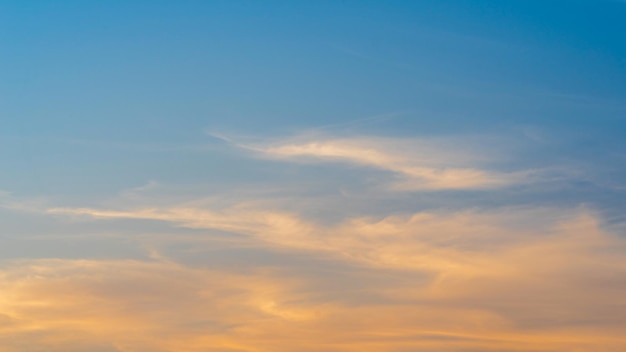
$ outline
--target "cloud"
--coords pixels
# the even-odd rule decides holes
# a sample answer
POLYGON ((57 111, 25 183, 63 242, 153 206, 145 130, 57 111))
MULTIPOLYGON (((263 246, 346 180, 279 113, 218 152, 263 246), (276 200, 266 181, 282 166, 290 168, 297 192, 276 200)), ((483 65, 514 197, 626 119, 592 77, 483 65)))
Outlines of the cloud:
MULTIPOLYGON (((159 242, 150 260, 20 260, 0 264, 0 343, 8 351, 40 350, 51 351, 253 351, 257 352, 318 351, 348 352, 373 351, 622 351, 626 345, 623 308, 626 304, 626 241, 602 225, 601 217, 589 208, 505 207, 488 210, 477 208, 461 210, 437 209, 401 213, 380 209, 377 216, 342 216, 333 223, 302 214, 291 199, 206 198, 184 203, 142 197, 142 190, 122 194, 121 201, 108 201, 109 207, 48 207, 43 213, 62 219, 118 223, 131 227, 128 221, 139 220, 168 228, 158 239, 145 234, 135 240, 159 242), (219 233, 220 238, 236 238, 228 244, 229 253, 217 253, 210 238, 219 233), (193 260, 183 247, 189 236, 196 236, 193 260), (229 265, 215 265, 213 255, 230 255, 229 265), (256 259, 263 257, 292 256, 284 262, 270 262, 256 259), (202 230, 185 232, 185 239, 169 227, 202 230), (296 257, 308 261, 305 265, 292 259, 296 257)), ((449 151, 438 143, 424 142, 423 154, 406 150, 417 141, 379 140, 351 140, 315 146, 310 156, 293 142, 265 146, 258 152, 270 157, 307 162, 308 158, 346 162, 393 172, 399 182, 432 182, 409 173, 414 164, 437 170, 449 168, 478 170, 492 158, 481 153, 449 151), (363 158, 358 151, 370 150, 363 158)))
POLYGON ((430 212, 374 218, 351 218, 333 226, 324 226, 295 217, 237 207, 218 211, 162 209, 118 212, 81 209, 73 213, 103 219, 119 218, 151 218, 184 226, 230 229, 265 244, 257 251, 292 251, 328 262, 335 269, 316 274, 298 267, 274 267, 206 269, 170 261, 25 260, 6 262, 0 267, 0 342, 9 351, 35 350, 46 345, 48 351, 81 350, 109 349, 126 352, 149 351, 251 351, 263 352, 312 351, 516 351, 622 351, 626 343, 622 333, 626 325, 622 307, 626 306, 626 243, 600 227, 596 214, 584 209, 501 209, 497 211, 430 212))
POLYGON ((451 249, 461 245, 477 245, 488 242, 492 246, 512 237, 514 233, 501 218, 501 214, 484 214, 468 212, 452 213, 420 213, 402 216, 389 216, 379 220, 366 217, 348 219, 336 226, 324 226, 302 218, 294 213, 267 209, 263 210, 246 205, 239 205, 224 209, 216 209, 178 206, 157 208, 144 208, 122 211, 81 208, 51 208, 46 211, 50 214, 75 216, 99 219, 129 219, 162 221, 186 228, 224 231, 245 236, 258 243, 275 248, 283 248, 328 254, 367 265, 406 269, 426 269, 430 266, 452 265, 469 268, 469 262, 451 249), (494 241, 496 233, 509 235, 494 241), (422 256, 416 258, 413 254, 421 252, 422 256), (496 219, 503 223, 496 227, 496 219))
MULTIPOLYGON (((324 225, 302 218, 295 213, 278 210, 256 208, 253 203, 243 203, 229 208, 218 209, 182 206, 154 208, 143 208, 121 211, 86 208, 53 208, 46 210, 50 214, 76 216, 99 219, 133 219, 162 221, 186 228, 217 230, 245 236, 259 244, 276 248, 320 253, 376 267, 409 270, 438 270, 445 268, 456 273, 493 270, 502 270, 507 274, 506 267, 495 265, 490 259, 499 260, 498 253, 520 254, 523 248, 533 249, 535 245, 546 246, 553 242, 563 242, 565 248, 569 247, 570 233, 559 228, 570 221, 588 227, 589 236, 584 238, 591 242, 605 238, 601 236, 592 237, 591 233, 599 233, 596 216, 584 210, 545 208, 507 208, 494 211, 422 212, 403 215, 390 215, 382 218, 366 217, 349 218, 335 225, 324 225)), ((575 243, 581 242, 583 238, 575 238, 575 243)))
POLYGON ((394 188, 404 190, 441 190, 486 189, 499 188, 530 181, 539 173, 535 170, 527 170, 506 172, 489 169, 481 166, 493 160, 493 152, 481 151, 460 139, 420 139, 369 137, 333 138, 321 136, 301 137, 261 144, 237 144, 242 148, 253 151, 266 158, 307 163, 324 162, 337 162, 373 168, 393 173, 396 177, 394 188))
POLYGON ((169 351, 174 350, 197 351, 250 351, 255 350, 237 341, 237 332, 246 326, 262 324, 264 320, 299 321, 313 318, 314 314, 302 306, 292 309, 283 295, 290 282, 262 273, 240 274, 190 268, 169 262, 69 260, 31 260, 8 263, 0 272, 0 286, 3 293, 0 303, 3 321, 0 325, 0 343, 5 347, 23 351, 45 346, 47 351, 65 351, 67 346, 80 345, 91 351, 91 347, 106 346, 116 351, 169 351), (21 343, 19 336, 29 336, 30 342, 21 343))
POLYGON ((186 206, 180 207, 144 208, 124 211, 102 210, 87 208, 50 208, 45 212, 52 214, 90 217, 100 219, 135 219, 164 221, 184 227, 198 229, 212 229, 257 237, 270 242, 276 242, 295 247, 306 247, 313 225, 290 213, 277 211, 253 209, 247 206, 235 206, 230 208, 218 210, 186 206))

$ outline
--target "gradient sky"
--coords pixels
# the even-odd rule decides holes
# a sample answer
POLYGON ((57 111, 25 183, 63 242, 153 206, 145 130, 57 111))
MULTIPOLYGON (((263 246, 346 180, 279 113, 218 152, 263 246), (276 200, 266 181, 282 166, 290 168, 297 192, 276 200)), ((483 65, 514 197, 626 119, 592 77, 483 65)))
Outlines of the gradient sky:
POLYGON ((626 2, 605 0, 241 1, 76 1, 0 0, 0 352, 264 352, 625 351, 626 345, 626 2))

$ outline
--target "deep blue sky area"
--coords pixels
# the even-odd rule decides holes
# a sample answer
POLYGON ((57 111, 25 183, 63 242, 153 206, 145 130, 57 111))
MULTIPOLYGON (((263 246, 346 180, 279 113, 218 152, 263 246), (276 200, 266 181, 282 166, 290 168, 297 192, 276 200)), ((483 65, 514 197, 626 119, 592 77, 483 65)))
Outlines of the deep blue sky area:
POLYGON ((3 97, 2 114, 12 120, 6 133, 133 140, 140 138, 172 139, 189 138, 190 130, 209 127, 228 128, 231 123, 244 130, 301 128, 393 112, 406 114, 400 126, 438 132, 455 128, 487 128, 511 124, 527 124, 574 128, 595 128, 597 118, 607 125, 618 127, 626 89, 625 69, 626 45, 622 38, 625 28, 623 3, 607 1, 431 1, 409 2, 344 1, 296 2, 158 2, 28 2, 3 2, 1 12, 3 97), (119 129, 120 121, 133 122, 119 129))
MULTIPOLYGON (((405 137, 454 134, 509 133, 532 130, 558 142, 562 152, 595 159, 594 154, 620 153, 625 147, 626 78, 625 2, 612 1, 445 1, 119 1, 97 2, 73 1, 0 1, 0 81, 3 155, 5 188, 26 192, 30 188, 44 193, 46 186, 80 185, 72 179, 82 169, 80 179, 102 184, 115 178, 100 179, 104 168, 129 174, 133 183, 152 178, 148 172, 173 176, 165 156, 154 166, 147 155, 134 155, 144 149, 216 143, 206 132, 272 137, 293 134, 303 130, 337 126, 337 130, 405 137), (104 145, 121 144, 107 149, 104 145)), ((193 169, 202 169, 201 157, 196 154, 193 169)))
MULTIPOLYGON (((339 131, 402 137, 478 134, 531 134, 542 139, 541 163, 550 163, 549 154, 592 164, 597 161, 621 175, 619 164, 626 146, 626 40, 626 3, 618 1, 442 1, 174 1, 0 1, 0 78, 3 160, 8 170, 2 177, 10 190, 45 189, 79 185, 78 170, 99 185, 112 182, 108 172, 128 174, 130 184, 164 176, 173 181, 178 177, 171 170, 189 170, 180 164, 187 158, 192 170, 186 173, 216 174, 218 155, 150 155, 149 149, 176 149, 182 145, 215 147, 216 142, 206 132, 260 137, 293 135, 310 129, 327 128, 339 131)), ((243 172, 231 158, 233 173, 243 172)))

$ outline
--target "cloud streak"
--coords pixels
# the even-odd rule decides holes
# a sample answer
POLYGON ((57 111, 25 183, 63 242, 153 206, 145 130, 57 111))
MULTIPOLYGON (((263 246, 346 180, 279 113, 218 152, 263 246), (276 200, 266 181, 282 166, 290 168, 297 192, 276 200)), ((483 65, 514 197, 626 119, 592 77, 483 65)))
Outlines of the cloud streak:
MULTIPOLYGON (((334 221, 310 215, 311 205, 328 204, 327 198, 306 199, 283 192, 277 199, 256 193, 188 200, 185 196, 163 197, 154 182, 107 200, 108 207, 47 207, 43 204, 9 208, 51 217, 58 221, 71 220, 131 229, 138 224, 165 229, 158 235, 143 234, 132 239, 150 252, 143 260, 39 259, 0 262, 0 343, 9 352, 25 350, 131 352, 147 351, 284 352, 298 350, 314 352, 399 351, 621 351, 626 344, 622 333, 626 325, 623 309, 626 305, 626 241, 602 225, 602 217, 589 208, 525 207, 475 208, 465 209, 388 210, 371 198, 376 215, 365 216, 355 212, 340 212, 334 221)), ((298 163, 337 163, 370 170, 365 176, 392 176, 392 188, 429 191, 493 189, 533 181, 530 171, 505 172, 489 167, 498 157, 472 148, 450 147, 450 141, 362 137, 297 139, 239 146, 259 157, 298 163)), ((398 192, 382 192, 396 200, 398 192)))
POLYGON ((446 141, 431 139, 411 139, 372 137, 332 138, 324 136, 313 137, 301 137, 261 144, 237 144, 243 148, 254 152, 262 157, 279 160, 306 163, 332 162, 343 163, 386 171, 395 175, 394 188, 404 190, 452 190, 475 189, 493 189, 528 182, 537 176, 537 170, 527 170, 508 172, 494 170, 478 166, 491 161, 492 156, 485 152, 471 151, 468 146, 453 146, 463 142, 451 140, 446 141))
POLYGON ((294 267, 259 267, 245 270, 209 269, 179 264, 172 260, 143 261, 33 260, 6 262, 0 267, 1 310, 0 341, 10 351, 24 350, 26 338, 32 346, 47 346, 49 351, 69 351, 106 346, 111 351, 296 351, 408 351, 418 349, 434 351, 566 351, 587 350, 620 351, 626 343, 622 333, 626 325, 622 307, 626 306, 626 265, 623 260, 626 250, 625 241, 601 228, 597 216, 584 209, 511 209, 496 211, 430 212, 374 218, 352 218, 330 227, 289 215, 236 207, 217 211, 205 210, 158 209, 134 211, 105 211, 90 209, 56 209, 52 214, 71 214, 100 219, 151 219, 188 227, 226 230, 249 236, 260 252, 290 251, 313 257, 341 270, 317 274, 294 267))

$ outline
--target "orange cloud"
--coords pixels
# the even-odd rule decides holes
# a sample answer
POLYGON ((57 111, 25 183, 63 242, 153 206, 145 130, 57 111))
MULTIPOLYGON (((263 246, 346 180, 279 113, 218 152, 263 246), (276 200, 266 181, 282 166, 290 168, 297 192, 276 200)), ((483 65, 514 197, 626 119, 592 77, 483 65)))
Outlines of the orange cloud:
MULTIPOLYGON (((100 262, 44 261, 26 262, 3 269, 1 284, 4 338, 38 330, 61 345, 81 336, 94 343, 109 341, 121 351, 347 351, 622 351, 626 346, 625 330, 626 282, 626 241, 600 227, 597 216, 585 209, 502 209, 498 211, 435 212, 380 218, 352 218, 334 226, 323 226, 289 213, 241 207, 218 210, 173 208, 114 211, 87 209, 53 209, 50 213, 79 215, 100 218, 133 218, 166 221, 182 226, 239 232, 259 244, 258 251, 292 251, 345 267, 341 274, 332 272, 319 277, 292 267, 245 273, 203 270, 168 262, 100 262)), ((53 340, 37 340, 41 346, 53 340)))

